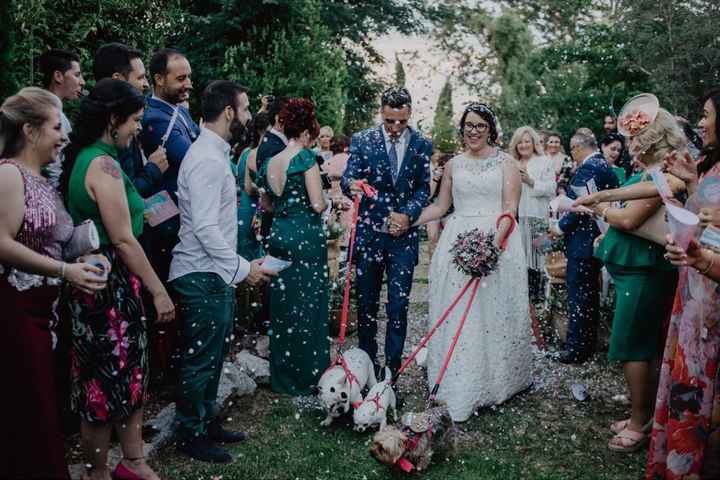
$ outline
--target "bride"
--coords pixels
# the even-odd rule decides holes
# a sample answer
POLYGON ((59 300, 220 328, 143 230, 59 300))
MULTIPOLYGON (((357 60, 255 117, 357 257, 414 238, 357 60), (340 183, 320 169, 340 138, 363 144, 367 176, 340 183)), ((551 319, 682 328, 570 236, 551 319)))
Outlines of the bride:
MULTIPOLYGON (((447 371, 440 387, 437 398, 446 404, 454 421, 466 421, 478 407, 501 403, 531 385, 531 328, 527 299, 528 291, 526 263, 520 234, 517 230, 510 236, 506 251, 501 256, 497 270, 482 280, 447 371)), ((484 104, 472 103, 464 111, 459 125, 466 150, 446 164, 437 203, 426 207, 417 221, 417 225, 440 219, 453 204, 455 210, 448 220, 432 259, 430 270, 430 318, 431 324, 442 314, 469 279, 455 267, 450 250, 458 235, 478 227, 484 231, 495 231, 496 246, 512 228, 512 220, 505 216, 496 230, 496 221, 504 212, 516 217, 521 190, 521 179, 516 164, 511 157, 496 147, 497 123, 494 113, 484 104)), ((470 296, 470 289, 428 343, 427 373, 429 385, 434 385, 470 296)))

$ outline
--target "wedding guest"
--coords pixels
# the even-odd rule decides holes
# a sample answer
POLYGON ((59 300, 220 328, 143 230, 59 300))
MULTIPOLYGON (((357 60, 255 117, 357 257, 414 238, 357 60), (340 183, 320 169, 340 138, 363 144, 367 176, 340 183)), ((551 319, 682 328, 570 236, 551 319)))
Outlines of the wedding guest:
POLYGON ((256 183, 257 172, 256 157, 259 144, 270 127, 268 114, 262 112, 255 115, 251 122, 251 132, 252 136, 251 145, 243 151, 238 160, 237 169, 240 181, 240 189, 238 203, 238 253, 245 259, 251 260, 262 257, 262 246, 258 237, 259 229, 255 228, 256 215, 260 201, 256 183))
POLYGON ((223 429, 217 414, 216 400, 223 362, 228 353, 235 311, 235 285, 245 280, 254 285, 268 280, 274 273, 263 268, 261 260, 248 261, 237 254, 237 223, 226 220, 236 215, 237 201, 237 186, 228 160, 231 147, 229 143, 233 133, 250 119, 249 102, 246 89, 232 82, 224 80, 211 82, 202 94, 202 113, 205 121, 199 137, 190 147, 179 170, 178 183, 178 197, 181 214, 180 243, 174 248, 169 280, 178 297, 182 317, 180 370, 176 398, 177 450, 191 457, 206 462, 225 463, 232 460, 231 455, 214 442, 230 443, 246 439, 244 432, 233 432, 223 429))
POLYGON ((600 146, 601 152, 613 172, 617 176, 620 185, 624 184, 626 180, 626 169, 618 165, 625 153, 625 142, 624 137, 620 134, 615 132, 607 135, 600 142, 600 146))
POLYGON ((72 406, 81 417, 81 436, 85 451, 86 479, 108 479, 107 455, 111 432, 115 426, 124 457, 115 469, 116 478, 141 478, 155 480, 159 478, 144 460, 142 433, 143 405, 146 397, 148 377, 147 326, 140 293, 143 284, 152 296, 158 322, 168 322, 174 318, 174 307, 162 283, 152 268, 137 239, 143 228, 144 202, 127 175, 122 172, 117 161, 119 149, 126 148, 140 127, 145 100, 139 91, 123 80, 102 79, 81 102, 61 182, 64 198, 75 223, 90 219, 98 228, 101 252, 112 262, 107 288, 92 298, 75 293, 65 300, 73 323, 72 358, 72 406))
MULTIPOLYGON (((272 128, 266 134, 263 138, 258 148, 256 156, 256 168, 258 172, 261 171, 263 165, 271 158, 286 148, 288 140, 284 132, 284 128, 279 113, 288 101, 288 97, 276 97, 273 102, 269 105, 268 110, 272 124, 272 128)), ((263 239, 266 239, 270 233, 273 216, 272 212, 267 211, 263 211, 261 215, 261 235, 263 239)))
MULTIPOLYGON (((663 205, 661 198, 657 197, 627 202, 622 209, 606 203, 595 205, 594 210, 610 227, 597 248, 595 256, 604 263, 615 284, 616 298, 608 358, 622 363, 625 379, 630 393, 632 412, 630 419, 614 423, 611 428, 615 435, 608 444, 610 450, 622 452, 635 451, 646 443, 657 386, 659 360, 665 341, 663 327, 670 315, 678 277, 677 270, 665 259, 663 246, 632 234, 663 205)), ((656 119, 642 131, 630 137, 631 154, 638 155, 646 170, 661 163, 670 151, 685 151, 686 139, 673 116, 661 108, 656 119)), ((631 185, 649 179, 646 172, 632 176, 625 185, 631 185)))
POLYGON ((317 146, 315 150, 317 154, 321 156, 326 163, 332 156, 333 154, 331 147, 331 142, 334 135, 333 129, 329 126, 324 126, 320 128, 320 132, 317 141, 317 146))
POLYGON ((331 151, 333 155, 330 159, 323 164, 323 170, 328 173, 332 187, 329 193, 334 208, 339 211, 339 219, 340 223, 344 228, 344 233, 341 242, 342 246, 347 246, 349 239, 354 209, 353 202, 342 194, 341 183, 342 176, 346 168, 349 155, 348 151, 350 140, 347 136, 341 135, 333 137, 331 141, 331 151))
POLYGON ((603 131, 605 136, 612 134, 617 132, 617 123, 616 118, 612 115, 606 115, 603 119, 603 131))
MULTIPOLYGON (((598 316, 598 277, 600 270, 599 261, 593 257, 593 241, 600 233, 595 221, 586 215, 570 212, 562 217, 558 226, 559 230, 564 236, 567 249, 567 268, 566 281, 568 296, 568 329, 565 344, 556 359, 563 363, 582 363, 591 355, 595 347, 598 316)), ((618 187, 617 178, 612 172, 597 148, 596 139, 588 129, 580 129, 571 137, 570 150, 577 166, 577 171, 569 185, 568 197, 575 199, 578 195, 577 191, 587 191, 588 183, 592 180, 599 190, 618 187)))
MULTIPOLYGON (((662 361, 646 475, 647 480, 686 478, 720 478, 720 389, 718 371, 720 360, 720 315, 718 293, 718 281, 720 277, 720 263, 716 253, 717 249, 710 241, 705 249, 693 239, 686 251, 676 245, 672 238, 668 237, 666 257, 681 269, 662 361)), ((720 226, 720 199, 717 194, 717 185, 720 180, 720 123, 716 120, 720 106, 720 90, 713 90, 706 97, 699 126, 704 135, 701 160, 697 163, 688 155, 672 153, 665 159, 670 175, 665 175, 673 193, 686 192, 690 195, 684 206, 698 213, 701 229, 720 226)), ((618 189, 604 191, 579 200, 578 204, 592 206, 599 202, 652 198, 659 194, 653 182, 646 181, 618 189)))
POLYGON ((567 185, 574 174, 575 170, 575 165, 571 157, 566 154, 562 143, 562 139, 561 135, 555 132, 549 132, 546 139, 545 153, 551 161, 555 172, 555 179, 557 187, 556 194, 565 194, 567 185))
POLYGON ((3 208, 0 214, 0 300, 4 306, 0 333, 5 340, 0 359, 3 380, 14 389, 3 394, 0 409, 6 443, 0 463, 0 478, 69 479, 57 406, 56 380, 53 371, 53 342, 52 329, 55 317, 53 305, 57 300, 60 282, 64 279, 73 287, 83 290, 90 300, 94 291, 106 288, 101 269, 88 263, 64 263, 63 246, 73 233, 73 223, 57 192, 41 174, 43 167, 56 160, 67 140, 61 121, 61 103, 58 97, 41 88, 27 87, 5 100, 0 107, 0 196, 3 200, 3 208))
POLYGON ((535 130, 528 126, 517 128, 512 137, 509 148, 509 152, 518 164, 522 186, 522 191, 518 212, 520 232, 522 236, 528 270, 529 289, 530 297, 534 302, 542 297, 544 290, 543 286, 544 256, 533 242, 548 231, 548 225, 549 205, 556 192, 555 170, 551 159, 545 156, 539 141, 539 136, 535 130))
POLYGON ((278 115, 288 141, 288 147, 261 165, 258 182, 264 190, 263 201, 267 209, 273 211, 274 219, 268 240, 268 254, 293 263, 270 285, 270 321, 273 329, 270 338, 270 363, 271 387, 275 392, 293 395, 308 395, 329 363, 328 319, 327 250, 321 214, 326 208, 320 177, 320 170, 311 147, 318 134, 319 128, 313 103, 304 99, 289 99, 278 115))
MULTIPOLYGON (((78 99, 82 94, 85 83, 80 64, 80 57, 74 52, 61 49, 51 49, 40 55, 38 62, 39 70, 42 76, 42 86, 60 99, 61 105, 65 102, 78 99)), ((61 173, 63 156, 62 151, 55 161, 45 167, 45 174, 50 180, 53 186, 58 187, 61 173)), ((65 135, 69 137, 72 130, 71 124, 61 107, 60 112, 61 122, 65 135)))
MULTIPOLYGON (((138 50, 116 42, 101 45, 94 56, 93 67, 94 76, 97 82, 105 77, 127 81, 140 92, 145 92, 149 87, 146 71, 142 59, 142 52, 138 50)), ((119 162, 123 170, 132 181, 140 195, 144 198, 149 197, 162 189, 163 174, 169 167, 164 147, 160 146, 146 158, 140 144, 139 139, 136 135, 132 140, 129 148, 120 152, 119 162)))
MULTIPOLYGON (((720 259, 716 251, 701 247, 694 239, 686 252, 670 241, 666 247, 670 261, 682 268, 663 358, 647 472, 647 479, 688 477, 695 475, 699 478, 720 478, 720 339, 720 296, 717 289, 720 278, 720 259)), ((720 122, 717 115, 720 110, 720 89, 712 91, 705 97, 703 111, 699 126, 704 135, 700 162, 696 164, 688 156, 678 160, 669 170, 684 180, 691 195, 686 205, 690 208, 697 208, 703 226, 711 224, 713 228, 720 228, 720 199, 715 191, 720 175, 720 122)))
MULTIPOLYGON (((182 104, 188 100, 193 87, 191 82, 192 70, 186 57, 180 50, 165 48, 156 52, 151 59, 149 68, 153 85, 153 94, 147 101, 147 107, 144 113, 140 137, 143 153, 149 157, 160 147, 164 147, 169 166, 163 175, 162 189, 169 193, 173 201, 177 202, 177 177, 181 162, 190 146, 199 134, 199 128, 191 118, 189 110, 182 104)), ((167 280, 172 250, 178 241, 179 216, 175 216, 155 227, 147 227, 144 243, 155 270, 163 282, 167 280)))

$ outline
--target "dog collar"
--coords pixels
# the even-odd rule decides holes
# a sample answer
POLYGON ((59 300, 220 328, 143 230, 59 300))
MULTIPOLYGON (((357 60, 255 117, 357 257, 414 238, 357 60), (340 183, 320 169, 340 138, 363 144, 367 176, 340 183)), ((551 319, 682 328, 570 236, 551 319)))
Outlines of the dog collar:
POLYGON ((355 402, 350 405, 354 408, 352 409, 358 409, 362 404, 362 402, 355 402))

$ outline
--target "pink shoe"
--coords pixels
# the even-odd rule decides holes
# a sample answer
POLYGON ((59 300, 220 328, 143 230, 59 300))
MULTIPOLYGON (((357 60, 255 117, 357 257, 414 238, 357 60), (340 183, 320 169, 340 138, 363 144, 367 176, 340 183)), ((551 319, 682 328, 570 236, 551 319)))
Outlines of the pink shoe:
POLYGON ((120 461, 117 465, 112 475, 112 480, 143 480, 143 478, 139 476, 130 470, 126 467, 120 461))

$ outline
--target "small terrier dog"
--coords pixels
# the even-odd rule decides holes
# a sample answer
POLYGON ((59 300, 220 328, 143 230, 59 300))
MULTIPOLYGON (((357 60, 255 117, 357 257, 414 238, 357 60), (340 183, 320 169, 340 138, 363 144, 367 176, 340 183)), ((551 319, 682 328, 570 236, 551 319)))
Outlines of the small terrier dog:
POLYGON ((406 414, 398 427, 388 427, 377 432, 374 436, 370 451, 377 460, 388 466, 396 465, 404 471, 409 473, 413 470, 422 471, 427 469, 434 454, 449 456, 454 455, 456 448, 456 429, 445 405, 439 405, 424 412, 406 414))
POLYGON ((353 348, 342 354, 350 372, 350 379, 342 366, 338 364, 327 370, 321 377, 318 383, 318 395, 328 416, 321 422, 321 426, 329 426, 333 420, 348 412, 352 406, 359 405, 363 400, 361 392, 365 387, 374 387, 377 382, 373 364, 368 354, 359 348, 353 348))
POLYGON ((354 431, 363 432, 370 427, 374 425, 379 425, 381 430, 387 427, 387 415, 392 409, 394 422, 397 422, 396 400, 396 396, 391 384, 391 374, 390 369, 385 367, 385 380, 376 384, 368 393, 364 401, 354 410, 353 419, 355 424, 354 431))

